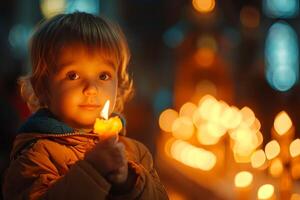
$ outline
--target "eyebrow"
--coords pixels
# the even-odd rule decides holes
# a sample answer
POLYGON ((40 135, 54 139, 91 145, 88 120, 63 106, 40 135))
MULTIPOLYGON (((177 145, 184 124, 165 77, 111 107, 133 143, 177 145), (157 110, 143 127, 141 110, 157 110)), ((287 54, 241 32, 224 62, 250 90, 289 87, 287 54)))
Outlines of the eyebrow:
MULTIPOLYGON (((104 60, 103 61, 107 67, 108 65, 109 67, 110 68, 115 71, 117 71, 117 68, 112 61, 106 59, 104 60)), ((58 64, 59 68, 59 69, 63 69, 63 68, 74 64, 74 62, 72 61, 66 61, 68 62, 60 63, 58 64)))

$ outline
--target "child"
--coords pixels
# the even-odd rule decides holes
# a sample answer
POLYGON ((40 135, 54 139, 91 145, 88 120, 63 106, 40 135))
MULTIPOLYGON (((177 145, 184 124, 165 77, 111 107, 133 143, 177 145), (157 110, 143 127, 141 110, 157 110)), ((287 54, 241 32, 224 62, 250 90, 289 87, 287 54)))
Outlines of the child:
POLYGON ((122 136, 123 130, 117 142, 114 136, 106 139, 100 138, 92 131, 95 120, 99 115, 106 100, 110 100, 110 112, 121 112, 124 104, 132 92, 132 82, 127 73, 127 66, 129 58, 129 51, 123 34, 118 27, 99 17, 80 12, 69 14, 60 14, 41 24, 32 36, 31 47, 32 74, 20 80, 21 92, 26 99, 31 110, 36 111, 19 130, 20 134, 16 137, 11 155, 11 163, 6 173, 3 189, 4 199, 87 199, 91 200, 112 199, 168 199, 167 195, 154 168, 151 155, 144 145, 134 140, 122 136))

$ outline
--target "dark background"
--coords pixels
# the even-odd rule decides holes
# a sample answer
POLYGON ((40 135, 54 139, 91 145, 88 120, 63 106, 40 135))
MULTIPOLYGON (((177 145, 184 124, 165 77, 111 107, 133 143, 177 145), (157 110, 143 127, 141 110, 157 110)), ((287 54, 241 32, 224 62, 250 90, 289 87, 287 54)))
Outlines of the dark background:
MULTIPOLYGON (((129 45, 132 52, 132 57, 129 68, 133 77, 136 91, 135 96, 127 106, 125 112, 128 123, 128 135, 144 143, 155 156, 156 144, 159 134, 158 117, 163 110, 170 107, 177 109, 184 103, 190 99, 194 89, 194 83, 201 80, 210 80, 216 85, 217 91, 216 97, 238 107, 249 106, 255 113, 262 125, 261 129, 267 142, 270 136, 270 132, 275 115, 282 110, 287 111, 297 129, 300 122, 298 105, 299 101, 300 89, 298 83, 287 92, 280 92, 271 88, 265 79, 264 52, 264 43, 268 28, 277 20, 266 17, 262 11, 261 0, 220 0, 216 2, 216 7, 212 14, 204 15, 199 14, 193 9, 191 0, 113 0, 107 1, 99 0, 99 14, 106 16, 121 25, 128 39, 129 45), (210 68, 197 68, 191 60, 196 48, 197 38, 203 35, 208 35, 215 39, 217 46, 215 61, 210 68), (243 26, 240 20, 240 13, 244 6, 250 6, 259 12, 259 25, 251 28, 243 26), (170 30, 175 27, 181 30, 181 37, 171 35, 170 30)), ((0 167, 1 175, 8 164, 8 157, 16 130, 19 126, 30 114, 25 104, 21 99, 18 92, 17 81, 18 77, 27 73, 29 68, 27 41, 32 29, 43 17, 40 8, 40 1, 34 0, 0 0, 0 120, 1 124, 0 149, 0 167)), ((183 185, 198 189, 208 199, 214 199, 214 195, 204 190, 199 186, 182 179, 178 184, 175 179, 174 185, 183 185)), ((298 17, 285 20, 299 33, 298 17)), ((193 198, 192 193, 178 190, 186 199, 193 198)), ((164 180, 170 178, 160 174, 167 187, 170 182, 164 180)))

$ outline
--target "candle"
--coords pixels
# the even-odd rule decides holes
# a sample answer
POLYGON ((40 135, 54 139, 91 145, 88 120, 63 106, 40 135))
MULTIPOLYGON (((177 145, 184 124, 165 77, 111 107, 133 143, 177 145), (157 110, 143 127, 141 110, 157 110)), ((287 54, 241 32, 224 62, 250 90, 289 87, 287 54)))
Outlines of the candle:
POLYGON ((122 123, 119 117, 117 116, 109 118, 108 119, 109 108, 109 104, 110 104, 109 100, 107 100, 100 114, 101 115, 101 119, 97 117, 94 126, 94 133, 98 134, 100 137, 104 139, 112 136, 116 136, 117 138, 118 134, 122 129, 122 123))
MULTIPOLYGON (((110 104, 109 100, 107 100, 100 114, 101 118, 102 119, 96 118, 96 120, 94 126, 94 133, 95 133, 100 136, 99 137, 99 138, 104 140, 113 137, 115 137, 114 143, 116 144, 118 141, 118 134, 122 129, 122 123, 119 117, 117 116, 109 118, 109 104, 110 104)), ((121 180, 123 171, 126 166, 122 166, 122 167, 114 171, 109 172, 107 176, 110 181, 115 183, 119 183, 121 180)))

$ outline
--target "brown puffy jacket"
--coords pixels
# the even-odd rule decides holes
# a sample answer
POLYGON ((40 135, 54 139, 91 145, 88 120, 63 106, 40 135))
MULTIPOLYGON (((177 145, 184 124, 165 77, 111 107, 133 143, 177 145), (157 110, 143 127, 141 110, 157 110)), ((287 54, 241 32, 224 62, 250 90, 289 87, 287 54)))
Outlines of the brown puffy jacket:
POLYGON ((122 199, 147 199, 151 200, 160 199, 169 199, 154 168, 151 155, 144 145, 136 141, 120 135, 120 141, 124 143, 129 166, 137 175, 137 179, 135 185, 129 193, 121 195, 112 195, 110 192, 111 185, 100 174, 97 170, 84 159, 85 152, 94 146, 98 137, 90 133, 75 132, 68 134, 55 134, 25 133, 18 135, 15 141, 11 155, 12 160, 9 167, 6 172, 3 187, 4 199, 10 200, 33 199, 72 199, 81 200, 122 199))

